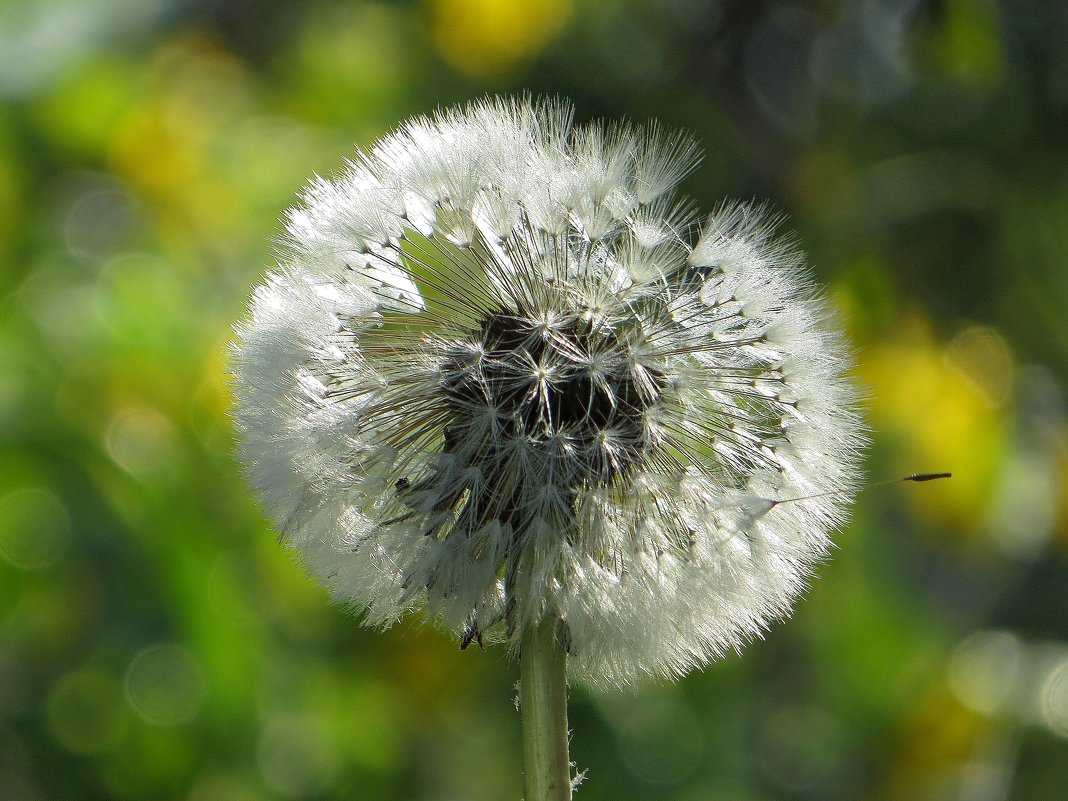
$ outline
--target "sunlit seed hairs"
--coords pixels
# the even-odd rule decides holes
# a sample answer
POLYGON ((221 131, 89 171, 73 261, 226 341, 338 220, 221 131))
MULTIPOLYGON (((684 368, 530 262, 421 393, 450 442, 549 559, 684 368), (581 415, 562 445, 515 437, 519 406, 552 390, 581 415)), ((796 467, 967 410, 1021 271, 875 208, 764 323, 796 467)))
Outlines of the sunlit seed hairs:
POLYGON ((621 685, 649 676, 679 676, 756 636, 774 619, 786 615, 827 546, 853 491, 862 436, 843 343, 807 278, 802 254, 772 233, 777 221, 757 207, 726 203, 701 224, 670 193, 699 159, 693 141, 652 126, 575 126, 567 103, 490 100, 409 122, 352 160, 336 179, 315 179, 287 215, 283 257, 254 292, 232 353, 241 454, 263 506, 315 576, 371 625, 387 625, 415 609, 454 632, 462 643, 517 640, 547 614, 560 617, 569 631, 571 676, 587 683, 621 685))

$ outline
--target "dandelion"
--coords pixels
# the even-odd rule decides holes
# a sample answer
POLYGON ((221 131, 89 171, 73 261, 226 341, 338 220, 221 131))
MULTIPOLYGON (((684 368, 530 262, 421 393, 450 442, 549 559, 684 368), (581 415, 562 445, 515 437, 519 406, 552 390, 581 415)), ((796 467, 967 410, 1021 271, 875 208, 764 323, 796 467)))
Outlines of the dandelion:
POLYGON ((779 219, 752 205, 725 203, 702 224, 671 192, 699 160, 695 143, 656 126, 576 126, 566 103, 490 100, 409 122, 356 157, 334 180, 315 178, 288 216, 280 264, 255 291, 233 355, 242 456, 263 506, 315 576, 368 624, 385 626, 416 609, 454 633, 462 647, 504 641, 519 650, 524 674, 548 671, 522 692, 525 721, 531 704, 562 703, 562 671, 586 684, 620 686, 648 677, 678 677, 739 646, 789 611, 841 520, 856 483, 861 432, 845 347, 808 279, 802 254, 775 233, 779 219))

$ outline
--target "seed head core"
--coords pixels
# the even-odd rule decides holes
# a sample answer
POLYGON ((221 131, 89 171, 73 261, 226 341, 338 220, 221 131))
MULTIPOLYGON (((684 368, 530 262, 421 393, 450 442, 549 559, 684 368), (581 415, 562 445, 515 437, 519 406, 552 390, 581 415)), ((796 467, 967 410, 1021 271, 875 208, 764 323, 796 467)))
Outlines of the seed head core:
MULTIPOLYGON (((645 415, 660 401, 665 384, 663 371, 642 364, 632 355, 625 332, 604 316, 585 307, 539 314, 502 310, 484 316, 470 336, 480 347, 459 349, 444 360, 441 390, 456 422, 445 432, 445 452, 454 452, 458 433, 491 416, 491 424, 510 438, 522 438, 534 449, 557 447, 562 440, 571 452, 587 455, 585 482, 590 486, 607 486, 644 457, 649 445, 645 415)), ((498 455, 481 448, 462 456, 472 465, 496 461, 498 455)))

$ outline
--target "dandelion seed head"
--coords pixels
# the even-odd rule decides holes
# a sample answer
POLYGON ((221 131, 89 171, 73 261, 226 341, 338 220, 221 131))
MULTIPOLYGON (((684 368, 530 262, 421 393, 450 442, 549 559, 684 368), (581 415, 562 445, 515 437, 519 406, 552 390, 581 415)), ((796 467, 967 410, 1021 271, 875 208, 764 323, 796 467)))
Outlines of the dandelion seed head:
POLYGON ((593 684, 622 685, 647 677, 677 677, 754 638, 789 610, 827 548, 855 487, 862 434, 845 346, 809 283, 801 253, 774 233, 779 221, 759 206, 725 203, 702 223, 671 192, 699 159, 693 141, 652 126, 575 126, 569 104, 491 99, 408 123, 354 158, 335 179, 314 178, 286 219, 281 262, 254 291, 232 353, 241 454, 262 505, 314 575, 370 624, 385 626, 416 610, 470 642, 513 643, 547 614, 560 617, 570 633, 572 677, 593 684))

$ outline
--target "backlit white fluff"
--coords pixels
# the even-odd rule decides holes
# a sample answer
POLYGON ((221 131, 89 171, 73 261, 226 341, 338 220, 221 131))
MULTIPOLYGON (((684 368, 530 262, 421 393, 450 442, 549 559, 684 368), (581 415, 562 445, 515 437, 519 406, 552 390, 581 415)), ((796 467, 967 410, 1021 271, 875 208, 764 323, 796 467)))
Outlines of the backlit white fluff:
POLYGON ((545 615, 559 616, 569 629, 571 676, 593 684, 624 685, 645 676, 679 676, 753 637, 788 611, 826 548, 854 487, 861 435, 842 342, 809 284, 800 252, 772 237, 775 221, 753 206, 726 203, 699 227, 670 194, 697 161, 694 143, 657 127, 573 126, 567 104, 492 100, 410 121, 357 157, 334 180, 315 179, 287 216, 286 256, 253 294, 233 355, 242 455, 265 509, 317 578, 373 625, 388 625, 410 610, 423 610, 463 642, 516 641, 545 615))

